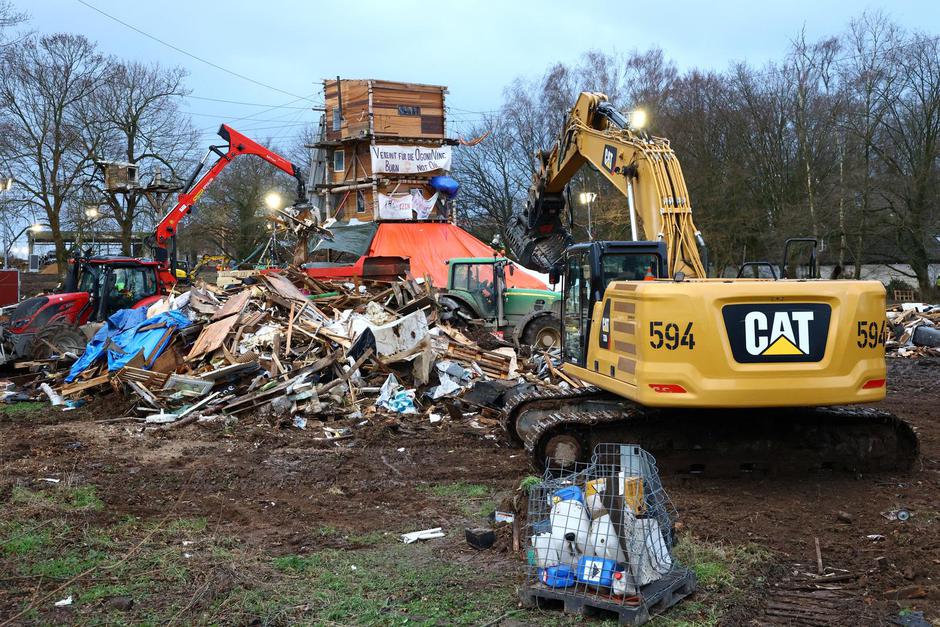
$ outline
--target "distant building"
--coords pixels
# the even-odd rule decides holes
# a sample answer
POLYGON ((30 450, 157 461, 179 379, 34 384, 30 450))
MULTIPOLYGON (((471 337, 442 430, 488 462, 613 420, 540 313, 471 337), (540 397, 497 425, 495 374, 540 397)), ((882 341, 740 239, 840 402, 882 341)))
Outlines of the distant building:
POLYGON ((322 219, 373 221, 453 221, 452 200, 454 181, 446 176, 451 167, 453 146, 458 142, 446 137, 445 98, 447 87, 376 80, 343 80, 324 80, 325 113, 321 123, 319 140, 311 146, 314 152, 310 186, 313 199, 322 212, 322 219))
MULTIPOLYGON (((68 230, 60 232, 67 251, 91 249, 93 255, 106 255, 121 254, 122 246, 122 235, 120 231, 88 231, 84 232, 68 230)), ((30 229, 27 233, 27 247, 29 256, 37 254, 45 258, 52 258, 55 253, 55 240, 50 230, 35 232, 30 229)), ((144 253, 144 239, 150 234, 145 232, 133 232, 131 242, 131 256, 140 258, 144 253)))

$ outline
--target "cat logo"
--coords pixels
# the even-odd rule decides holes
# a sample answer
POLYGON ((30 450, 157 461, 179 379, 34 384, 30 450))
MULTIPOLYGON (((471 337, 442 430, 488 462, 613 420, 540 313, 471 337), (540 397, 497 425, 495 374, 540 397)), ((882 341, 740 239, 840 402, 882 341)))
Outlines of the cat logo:
POLYGON ((727 305, 722 310, 732 350, 735 360, 741 363, 779 362, 815 362, 821 360, 824 354, 831 312, 829 305, 813 303, 801 304, 761 305, 727 305))
POLYGON ((602 160, 602 164, 609 172, 613 173, 615 168, 617 152, 616 147, 609 145, 605 145, 602 160))
POLYGON ((605 302, 601 320, 599 335, 599 344, 601 349, 609 349, 610 345, 610 331, 611 323, 610 319, 611 309, 611 300, 607 299, 605 302))
POLYGON ((744 323, 745 327, 746 349, 750 355, 806 355, 809 351, 809 323, 814 319, 814 313, 810 311, 776 312, 773 316, 772 326, 768 335, 768 317, 765 313, 758 311, 752 311, 745 316, 744 323))

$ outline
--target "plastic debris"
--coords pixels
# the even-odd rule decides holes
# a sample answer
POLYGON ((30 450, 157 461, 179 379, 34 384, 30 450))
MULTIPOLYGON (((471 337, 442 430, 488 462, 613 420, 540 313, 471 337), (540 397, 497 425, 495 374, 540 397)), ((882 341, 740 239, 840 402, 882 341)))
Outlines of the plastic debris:
POLYGON ((427 540, 444 537, 445 535, 441 527, 434 528, 413 532, 403 534, 400 536, 403 543, 410 544, 420 540, 427 540))

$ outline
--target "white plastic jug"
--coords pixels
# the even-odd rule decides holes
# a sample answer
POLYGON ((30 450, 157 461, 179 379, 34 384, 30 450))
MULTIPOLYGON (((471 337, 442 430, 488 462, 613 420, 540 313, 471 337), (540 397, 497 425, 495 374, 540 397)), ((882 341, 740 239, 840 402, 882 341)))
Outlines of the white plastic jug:
POLYGON ((551 531, 552 536, 563 539, 570 533, 574 534, 573 543, 579 552, 583 552, 587 544, 590 527, 590 520, 586 508, 579 500, 564 500, 553 505, 550 513, 551 531))
POLYGON ((626 562, 626 558, 620 544, 617 532, 609 514, 605 514, 592 521, 585 551, 586 555, 609 559, 621 563, 626 562))
POLYGON ((562 540, 553 536, 549 531, 531 536, 530 541, 535 553, 535 560, 537 568, 547 568, 551 566, 555 566, 561 563, 562 540))

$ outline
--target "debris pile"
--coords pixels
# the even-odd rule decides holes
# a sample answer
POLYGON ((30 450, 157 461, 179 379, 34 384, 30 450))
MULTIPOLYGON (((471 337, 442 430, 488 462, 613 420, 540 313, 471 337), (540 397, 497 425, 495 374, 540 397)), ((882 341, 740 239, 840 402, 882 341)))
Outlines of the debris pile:
POLYGON ((113 315, 100 329, 68 373, 46 374, 42 382, 47 397, 75 406, 112 390, 135 402, 127 415, 106 418, 103 422, 131 421, 166 429, 202 421, 229 421, 249 412, 274 426, 318 431, 318 439, 340 441, 352 438, 357 429, 369 423, 407 430, 418 422, 431 426, 446 419, 464 421, 469 428, 495 440, 499 422, 480 406, 456 401, 464 392, 479 384, 499 382, 508 386, 525 379, 536 380, 541 375, 564 386, 578 383, 560 374, 551 356, 543 353, 521 364, 515 348, 506 345, 489 351, 439 319, 436 296, 428 284, 413 280, 394 282, 324 282, 291 268, 280 273, 267 273, 240 280, 224 289, 201 284, 180 295, 170 296, 145 310, 123 310, 113 315))
POLYGON ((925 356, 940 356, 940 305, 932 305, 920 303, 902 303, 888 309, 887 316, 891 329, 885 345, 888 355, 907 358, 913 358, 925 356))

